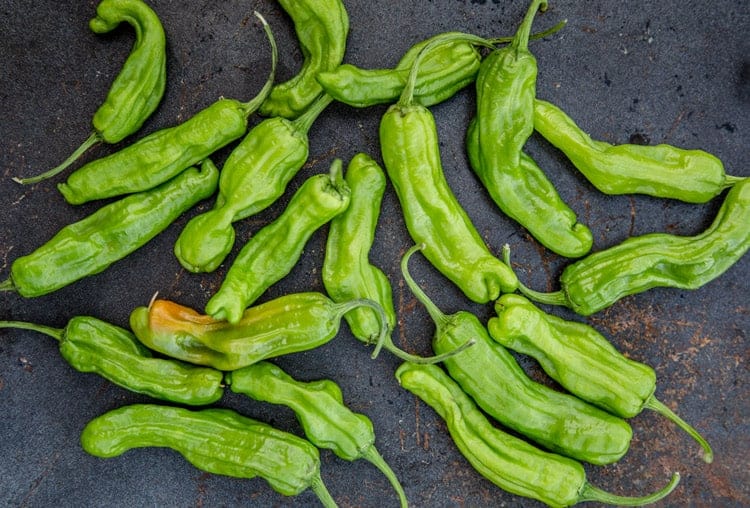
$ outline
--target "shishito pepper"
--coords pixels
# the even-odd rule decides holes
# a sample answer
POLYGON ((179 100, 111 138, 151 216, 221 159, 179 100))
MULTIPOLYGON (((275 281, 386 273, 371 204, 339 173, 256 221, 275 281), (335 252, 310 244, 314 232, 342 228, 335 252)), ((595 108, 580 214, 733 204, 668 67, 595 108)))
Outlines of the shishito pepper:
POLYGON ((561 290, 550 293, 542 293, 520 285, 519 290, 530 299, 542 303, 567 306, 579 314, 587 316, 608 307, 625 296, 640 293, 655 287, 665 287, 685 289, 697 289, 723 274, 750 249, 750 178, 745 178, 736 183, 728 192, 712 224, 703 232, 695 236, 680 236, 663 233, 653 233, 628 238, 620 244, 591 254, 565 268, 560 277, 561 290))
POLYGON ((179 125, 157 131, 114 153, 90 162, 70 174, 66 182, 58 184, 58 189, 69 203, 76 204, 149 189, 175 176, 191 165, 203 160, 218 150, 246 133, 248 118, 260 105, 267 96, 273 84, 276 69, 277 49, 273 35, 266 21, 256 12, 256 16, 261 20, 272 49, 272 68, 267 81, 256 97, 244 103, 235 99, 221 98, 179 125))
POLYGON ((65 360, 78 371, 96 373, 117 385, 134 392, 177 403, 196 405, 210 404, 220 399, 223 393, 223 373, 213 369, 186 364, 172 359, 157 358, 135 338, 132 332, 99 319, 87 316, 76 316, 70 320, 63 330, 33 323, 17 321, 0 321, 0 328, 15 328, 40 332, 58 340, 60 353, 65 360))
POLYGON ((72 164, 91 147, 101 142, 113 144, 136 132, 155 110, 161 101, 166 86, 166 37, 161 23, 157 15, 147 4, 140 0, 102 0, 97 7, 97 14, 89 23, 91 30, 98 34, 110 32, 123 22, 130 24, 135 30, 136 41, 126 61, 112 84, 105 100, 94 114, 92 121, 94 132, 64 162, 52 169, 34 177, 13 179, 19 183, 26 184, 35 183, 57 175, 72 164))
POLYGON ((546 139, 565 154, 576 168, 600 191, 607 194, 624 194, 637 193, 695 203, 704 203, 739 181, 740 177, 726 175, 723 163, 716 156, 701 150, 688 150, 665 144, 648 146, 632 144, 615 144, 594 140, 575 123, 561 108, 546 101, 536 99, 533 108, 534 128, 546 139))
POLYGON ((342 0, 278 0, 281 6, 292 19, 299 44, 304 57, 304 61, 298 73, 288 81, 275 85, 259 109, 259 113, 265 116, 278 116, 286 118, 295 118, 304 112, 323 91, 315 77, 318 72, 330 70, 341 64, 345 53, 349 26, 348 14, 342 0))
POLYGON ((310 488, 326 508, 337 507, 321 478, 319 452, 315 446, 303 439, 227 409, 210 408, 199 411, 151 404, 134 404, 110 411, 90 421, 83 429, 80 440, 84 450, 94 456, 105 458, 116 457, 131 449, 149 447, 167 447, 179 453, 196 468, 209 473, 247 479, 258 477, 264 479, 276 491, 287 496, 295 496, 310 488))
POLYGON ((232 323, 239 322, 245 309, 259 297, 272 285, 290 272, 301 255, 305 245, 314 232, 348 207, 350 196, 350 190, 343 177, 341 160, 335 159, 328 174, 318 174, 307 179, 291 198, 283 213, 274 221, 257 232, 241 250, 228 271, 218 291, 211 297, 206 306, 206 313, 217 319, 225 319, 232 323))
POLYGON ((94 213, 75 223, 65 226, 46 243, 29 254, 18 258, 12 263, 10 277, 0 284, 0 291, 14 290, 25 297, 35 297, 50 293, 83 278, 100 272, 139 248, 166 228, 179 216, 201 200, 209 197, 215 191, 220 173, 208 158, 199 168, 190 168, 154 189, 130 195, 103 206, 94 213))
POLYGON ((387 332, 387 324, 382 309, 377 303, 367 300, 357 300, 341 303, 335 303, 321 293, 307 292, 289 294, 249 308, 244 312, 240 321, 234 324, 203 315, 192 309, 167 300, 155 300, 147 307, 138 307, 130 314, 130 325, 137 338, 149 348, 177 359, 200 365, 211 366, 219 370, 229 371, 244 367, 265 359, 315 348, 329 342, 338 332, 343 315, 352 310, 362 306, 368 306, 376 310, 382 318, 382 330, 372 357, 377 355, 387 332))
POLYGON ((538 500, 551 507, 564 507, 587 501, 593 501, 621 506, 638 506, 653 503, 665 497, 675 489, 681 477, 676 472, 667 486, 656 492, 642 497, 630 497, 614 495, 591 485, 587 480, 585 470, 581 464, 569 458, 540 450, 529 443, 500 429, 487 419, 461 387, 437 366, 411 364, 406 362, 397 369, 396 376, 401 386, 415 395, 435 410, 445 421, 452 439, 461 453, 478 472, 494 484, 511 493, 538 500))
POLYGON ((507 348, 534 357, 548 375, 571 393, 623 418, 631 418, 646 408, 653 410, 670 419, 697 441, 704 448, 704 461, 712 463, 713 453, 709 444, 697 431, 655 397, 656 377, 654 369, 647 365, 625 357, 603 336, 594 328, 584 323, 566 320, 544 312, 521 295, 509 294, 503 296, 495 302, 496 317, 490 319, 487 326, 492 338, 507 348))
POLYGON ((366 415, 354 412, 345 405, 340 387, 333 381, 326 379, 309 382, 297 381, 279 367, 268 362, 261 362, 229 373, 224 378, 232 391, 243 394, 260 401, 287 406, 292 409, 300 422, 307 438, 318 447, 332 450, 339 457, 348 461, 363 459, 369 461, 386 476, 398 495, 401 507, 406 507, 408 503, 403 488, 394 472, 375 447, 375 434, 372 422, 366 415))

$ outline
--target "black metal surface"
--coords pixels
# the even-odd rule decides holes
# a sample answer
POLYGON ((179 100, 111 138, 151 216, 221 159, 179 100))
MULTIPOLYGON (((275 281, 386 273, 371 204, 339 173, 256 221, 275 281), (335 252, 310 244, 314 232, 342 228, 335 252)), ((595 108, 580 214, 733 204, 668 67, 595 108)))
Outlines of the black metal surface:
MULTIPOLYGON (((559 34, 531 45, 539 64, 538 96, 559 104, 596 138, 617 142, 639 140, 705 149, 722 158, 730 174, 748 175, 747 150, 750 139, 750 13, 746 3, 729 0, 645 2, 552 0, 548 12, 537 19, 535 32, 568 18, 568 26, 559 34)), ((630 357, 652 364, 658 374, 657 396, 699 429, 716 450, 714 464, 702 463, 697 445, 668 421, 647 412, 633 419, 634 437, 630 452, 618 465, 586 468, 591 483, 619 494, 646 493, 664 485, 672 471, 682 472, 682 484, 661 506, 747 506, 750 502, 747 344, 750 261, 747 256, 720 278, 697 291, 656 290, 626 299, 588 319, 630 357)), ((32 332, 0 331, 0 506, 281 506, 316 505, 313 493, 284 499, 259 479, 246 481, 201 473, 168 449, 141 449, 107 461, 89 456, 79 447, 79 433, 87 421, 113 408, 150 399, 129 393, 92 374, 77 373, 60 358, 55 341, 32 332)), ((35 249, 60 228, 94 211, 101 203, 67 206, 51 181, 27 187, 12 183, 11 176, 36 174, 59 163, 90 133, 90 120, 133 43, 128 27, 97 37, 86 28, 97 2, 6 1, 0 11, 0 111, 0 278, 6 278, 12 260, 35 249)), ((211 206, 206 201, 137 252, 102 273, 35 300, 0 292, 0 319, 28 320, 61 327, 74 315, 89 314, 124 326, 133 307, 147 303, 153 293, 201 309, 216 289, 243 240, 279 214, 291 193, 306 177, 326 170, 334 156, 347 161, 359 150, 379 157, 377 127, 385 106, 358 111, 336 103, 323 113, 311 131, 311 159, 279 203, 238 225, 238 243, 228 261, 212 275, 193 275, 182 270, 172 254, 173 242, 189 217, 211 206)), ((341 385, 347 404, 373 419, 379 450, 400 477, 413 506, 538 506, 535 502, 508 495, 479 476, 458 453, 435 412, 398 387, 392 374, 400 362, 385 352, 377 360, 343 328, 338 338, 320 349, 278 359, 278 363, 300 379, 331 378, 341 385)), ((292 76, 302 60, 290 21, 273 1, 184 2, 152 0, 168 36, 168 88, 162 105, 137 135, 115 147, 99 146, 83 159, 100 157, 150 132, 185 119, 220 96, 251 98, 259 89, 269 69, 269 49, 252 10, 265 14, 280 44, 280 80, 292 76)), ((444 30, 461 30, 489 36, 513 33, 526 8, 526 1, 446 0, 413 2, 346 0, 351 26, 346 61, 365 67, 391 66, 412 43, 444 30)), ((606 197, 594 190, 557 151, 535 135, 527 147, 594 234, 596 250, 653 230, 695 235, 711 222, 721 198, 701 206, 637 196, 606 197)), ((533 288, 550 289, 567 261, 547 252, 496 210, 469 169, 461 143, 475 103, 469 88, 446 103, 434 107, 446 176, 487 242, 497 252, 508 242, 522 279, 533 288)), ((401 323, 395 337, 406 350, 428 355, 434 326, 400 281, 399 257, 410 244, 394 193, 389 187, 372 257, 390 275, 401 323)), ((347 463, 323 451, 322 475, 331 493, 342 506, 392 506, 397 502, 384 477, 365 461, 347 463)), ((325 244, 325 228, 314 235, 295 271, 261 297, 263 301, 291 291, 323 290, 319 275, 325 244)), ((473 305, 423 260, 415 257, 412 273, 445 312, 470 309, 486 320, 492 307, 473 305)), ((300 430, 291 413, 228 393, 218 404, 293 432, 300 430)), ((532 361, 520 359, 534 377, 544 379, 532 361)), ((221 164, 232 146, 213 157, 221 164)))

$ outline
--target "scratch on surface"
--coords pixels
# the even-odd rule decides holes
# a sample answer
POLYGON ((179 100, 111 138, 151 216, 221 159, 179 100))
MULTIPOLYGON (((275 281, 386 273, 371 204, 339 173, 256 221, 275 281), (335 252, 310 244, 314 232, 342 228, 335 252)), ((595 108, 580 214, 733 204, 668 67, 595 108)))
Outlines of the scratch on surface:
POLYGON ((209 477, 209 473, 201 473, 197 478, 197 496, 195 504, 195 508, 202 508, 204 505, 204 500, 208 490, 206 486, 205 482, 209 477))
POLYGON ((24 497, 19 506, 23 507, 30 506, 30 499, 41 483, 42 483, 59 459, 61 455, 61 451, 56 451, 50 458, 50 459, 42 471, 31 483, 29 490, 24 497))
POLYGON ((420 404, 419 399, 415 397, 415 430, 416 442, 417 446, 421 446, 421 442, 420 419, 420 404))
POLYGON ((663 138, 662 142, 666 142, 670 139, 677 128, 684 118, 687 112, 683 110, 677 116, 667 132, 663 138))
POLYGON ((329 159, 335 156, 339 149, 338 147, 334 146, 325 153, 318 157, 311 159, 303 165, 303 168, 307 169, 315 166, 323 160, 329 159))

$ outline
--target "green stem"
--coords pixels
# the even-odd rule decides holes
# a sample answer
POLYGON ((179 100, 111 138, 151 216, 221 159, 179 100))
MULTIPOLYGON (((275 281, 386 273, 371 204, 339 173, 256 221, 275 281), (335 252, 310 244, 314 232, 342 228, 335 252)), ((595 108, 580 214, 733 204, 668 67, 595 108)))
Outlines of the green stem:
MULTIPOLYGON (((543 31, 534 33, 529 36, 529 40, 536 40, 544 38, 554 34, 559 31, 567 25, 567 19, 564 19, 552 27, 543 31)), ((502 37, 487 39, 494 44, 511 43, 515 38, 515 36, 506 36, 502 37)))
POLYGON ((20 184, 31 184, 40 182, 56 175, 63 171, 73 163, 88 150, 88 149, 102 141, 100 135, 96 132, 94 132, 64 161, 59 165, 45 172, 33 177, 22 178, 18 177, 14 177, 11 179, 20 184))
POLYGON ((389 327, 386 314, 381 305, 372 300, 364 298, 360 298, 337 304, 334 305, 334 319, 339 320, 348 312, 356 308, 363 307, 368 307, 374 310, 378 316, 380 323, 380 331, 375 348, 371 356, 374 360, 378 356, 385 343, 388 338, 389 327))
MULTIPOLYGON (((519 280, 518 287, 519 292, 531 300, 539 303, 552 305, 569 306, 567 297, 564 291, 560 290, 555 292, 539 292, 529 288, 523 284, 519 280)), ((508 244, 504 244, 502 251, 503 260, 506 265, 513 270, 510 258, 510 248, 508 244)))
POLYGON ((268 78, 260 92, 251 100, 242 104, 245 115, 249 117, 252 113, 256 111, 265 100, 270 93, 274 83, 278 57, 278 51, 275 39, 270 26, 262 15, 254 10, 254 15, 260 20, 262 24, 272 50, 272 54, 271 71, 268 78))
POLYGON ((675 472, 670 481, 665 487, 649 495, 638 497, 621 496, 609 493, 591 485, 588 482, 584 484, 579 494, 578 502, 595 501, 613 505, 626 506, 640 506, 653 503, 662 499, 671 493, 676 487, 680 480, 680 474, 675 472))
POLYGON ((64 329, 55 328, 28 322, 7 320, 9 321, 0 321, 0 328, 12 328, 29 330, 45 334, 61 342, 64 333, 64 329))
POLYGON ((384 345, 385 349, 395 356, 405 361, 417 364, 434 364, 442 362, 449 358, 454 356, 460 353, 469 347, 473 346, 476 342, 472 339, 468 340, 461 345, 454 349, 441 354, 427 357, 423 357, 411 354, 397 347, 389 338, 384 345))
POLYGON ((401 508, 405 508, 409 505, 403 487, 392 469, 379 453, 373 444, 361 453, 363 458, 371 463, 386 476, 396 492, 399 498, 401 508))
POLYGON ((408 287, 418 300, 426 309, 438 328, 442 328, 449 319, 432 301, 413 279, 410 274, 408 268, 408 262, 413 253, 424 249, 425 245, 422 243, 412 247, 406 252, 401 261, 401 266, 402 274, 408 287))
POLYGON ((713 453, 712 449, 706 440, 698 433, 696 429, 691 426, 675 413, 667 406, 657 399, 653 395, 645 402, 644 407, 652 410, 666 417, 672 421, 691 436, 694 440, 700 444, 704 451, 703 460, 707 463, 711 463, 713 460, 713 453))
POLYGON ((724 189, 729 188, 740 182, 744 180, 749 177, 741 177, 729 175, 725 175, 724 188, 723 186, 724 189))
POLYGON ((510 46, 517 51, 527 51, 531 28, 535 16, 538 10, 546 11, 548 0, 534 0, 529 7, 523 20, 510 46))
POLYGON ((333 100, 333 98, 327 94, 324 93, 315 100, 305 112, 293 121, 296 130, 301 133, 307 133, 314 122, 320 114, 333 100))
POLYGON ((17 291, 17 290, 11 278, 9 278, 4 281, 0 283, 0 292, 5 291, 17 291))
POLYGON ((321 502, 324 508, 335 508, 339 507, 327 489, 320 476, 318 474, 313 480, 311 486, 311 490, 316 494, 318 498, 321 502))

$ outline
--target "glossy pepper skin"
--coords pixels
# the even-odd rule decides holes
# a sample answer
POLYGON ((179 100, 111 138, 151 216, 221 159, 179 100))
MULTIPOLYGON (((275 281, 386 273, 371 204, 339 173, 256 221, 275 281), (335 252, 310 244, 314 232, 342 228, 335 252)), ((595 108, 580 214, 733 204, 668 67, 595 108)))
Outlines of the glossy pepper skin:
POLYGON ((270 28, 258 13, 272 47, 272 69, 268 80, 257 96, 248 102, 244 103, 234 99, 221 98, 179 125, 159 130, 112 154, 90 162, 70 174, 66 182, 58 184, 58 188, 67 202, 74 204, 147 190, 173 177, 246 133, 248 117, 256 110, 269 93, 275 74, 277 50, 270 28))
POLYGON ((234 244, 236 234, 232 223, 255 214, 268 207, 282 195, 288 184, 308 159, 309 147, 308 131, 314 121, 331 100, 323 96, 300 117, 292 121, 279 117, 265 119, 253 128, 229 155, 221 171, 218 195, 213 209, 195 217, 188 223, 175 244, 175 254, 181 265, 192 272, 210 272, 216 269, 230 252, 234 244))
POLYGON ((289 80, 274 86, 269 96, 261 106, 259 112, 266 117, 278 116, 286 118, 295 118, 304 112, 322 92, 322 88, 315 78, 316 73, 336 68, 344 58, 349 27, 349 21, 345 6, 341 0, 278 0, 281 6, 292 19, 304 60, 301 68, 297 74, 289 80))
POLYGON ((652 503, 667 496, 679 483, 680 476, 676 472, 668 485, 653 494, 641 497, 616 496, 594 487, 587 481, 585 471, 581 464, 569 458, 541 450, 527 442, 501 430, 486 418, 459 385, 437 366, 413 364, 406 362, 396 370, 396 377, 400 385, 434 409, 446 423, 450 434, 459 451, 480 474, 494 484, 510 493, 538 500, 551 507, 564 507, 587 501, 594 501, 622 506, 636 506, 652 503))
POLYGON ((386 476, 398 495, 401 507, 406 507, 408 503, 402 487, 396 475, 375 447, 375 434, 372 422, 366 415, 354 412, 345 405, 340 387, 333 381, 326 379, 309 382, 297 381, 279 367, 268 362, 261 362, 229 373, 224 377, 232 392, 243 394, 260 401, 287 406, 294 412, 302 427, 308 440, 320 448, 330 449, 339 457, 348 461, 364 459, 370 462, 386 476))
POLYGON ((655 371, 649 366, 625 357, 603 336, 595 329, 587 324, 566 320, 544 312, 523 296, 515 294, 504 295, 495 302, 496 317, 490 319, 487 325, 491 338, 509 349, 534 357, 549 376, 571 393, 623 418, 634 417, 646 408, 656 411, 673 421, 683 429, 704 448, 704 461, 712 463, 713 453, 708 443, 690 426, 655 397, 656 381, 655 371))
POLYGON ((275 221, 258 231, 241 250, 228 271, 218 291, 211 297, 206 306, 206 313, 217 319, 225 319, 232 323, 239 322, 245 309, 266 291, 271 286, 289 273, 300 257, 307 242, 314 232, 348 207, 351 192, 343 177, 341 160, 336 159, 332 165, 328 174, 320 174, 308 178, 291 198, 285 210, 275 221))
POLYGON ((179 453, 196 468, 209 473, 239 478, 263 478, 275 491, 287 496, 299 495, 310 487, 326 507, 336 507, 320 476, 320 460, 317 448, 303 439, 227 409, 215 408, 196 410, 150 404, 135 404, 112 410, 90 421, 84 428, 80 438, 83 449, 89 454, 103 458, 113 458, 131 449, 150 447, 167 447, 179 453))
POLYGON ((112 84, 105 99, 92 118, 93 131, 89 138, 60 165, 38 176, 27 178, 14 178, 17 182, 25 184, 38 182, 54 176, 65 170, 90 148, 101 142, 116 143, 136 132, 155 110, 163 97, 166 81, 166 37, 161 23, 156 13, 141 0, 102 0, 97 7, 97 14, 89 23, 91 30, 98 34, 110 32, 123 22, 130 24, 135 30, 136 40, 128 57, 112 84))
MULTIPOLYGON (((235 324, 203 315, 192 309, 167 300, 156 300, 147 307, 138 307, 130 314, 130 325, 138 340, 151 349, 172 357, 199 365, 211 366, 219 370, 230 371, 244 367, 265 359, 315 348, 328 342, 338 333, 343 315, 360 306, 369 306, 375 309, 381 309, 379 305, 369 300, 358 300, 341 303, 335 303, 321 293, 309 292, 289 294, 249 308, 244 313, 241 320, 235 324)), ((381 344, 387 331, 387 325, 383 314, 383 328, 377 344, 381 344)))
POLYGON ((536 99, 533 108, 534 128, 548 141, 563 152, 588 181, 605 194, 628 194, 635 193, 696 203, 705 203, 741 179, 726 175, 723 163, 713 155, 701 150, 688 150, 665 144, 646 146, 631 144, 612 144, 602 141, 594 140, 585 132, 560 108, 549 102, 536 99))
POLYGON ((546 0, 533 0, 530 5, 524 20, 510 45, 492 52, 482 62, 476 81, 477 113, 467 135, 467 150, 472 167, 493 200, 503 212, 522 226, 543 245, 559 255, 576 258, 589 252, 593 243, 592 233, 586 226, 578 222, 575 212, 562 200, 554 186, 532 158, 523 151, 524 145, 534 129, 533 107, 536 90, 537 66, 535 57, 527 48, 532 21, 537 10, 547 6, 546 0))
POLYGON ((64 227, 43 245, 29 254, 18 258, 12 263, 10 277, 0 284, 0 290, 15 290, 21 295, 28 298, 48 294, 85 277, 101 272, 112 264, 138 249, 165 229, 179 216, 201 200, 207 198, 215 192, 220 173, 210 160, 206 160, 200 169, 192 168, 151 190, 127 196, 102 207, 92 214, 77 222, 64 227))
POLYGON ((0 328, 14 328, 30 330, 45 334, 58 340, 61 355, 72 367, 81 372, 93 372, 121 387, 134 392, 148 395, 155 398, 183 404, 196 405, 210 404, 220 399, 223 393, 223 373, 213 369, 194 366, 170 359, 154 358, 150 350, 140 343, 130 331, 90 316, 76 316, 70 320, 63 330, 33 323, 14 321, 0 321, 0 328))
POLYGON ((410 290, 426 308, 436 325, 432 348, 439 354, 450 351, 469 340, 473 340, 474 344, 461 353, 444 360, 444 364, 450 374, 483 410, 503 424, 552 451, 597 465, 613 463, 618 460, 627 452, 633 432, 627 422, 577 398, 554 390, 529 378, 511 353, 491 339, 485 327, 474 314, 462 311, 447 316, 433 304, 408 273, 408 259, 419 246, 409 250, 402 260, 403 276, 410 290))
POLYGON ((518 285, 518 280, 509 267, 492 254, 451 190, 443 173, 439 150, 439 142, 434 118, 429 109, 413 102, 413 92, 418 66, 418 60, 412 68, 409 80, 398 103, 391 106, 382 117, 379 132, 382 155, 386 171, 399 199, 409 234, 416 243, 426 245, 424 255, 438 270, 460 288, 468 298, 478 303, 485 303, 496 299, 501 292, 514 292, 518 285))
POLYGON ((567 306, 579 314, 587 316, 606 308, 625 296, 640 293, 655 287, 667 287, 683 289, 696 289, 718 277, 727 270, 746 253, 750 245, 750 178, 745 178, 736 183, 728 192, 712 224, 703 232, 695 236, 679 236, 662 233, 653 233, 629 238, 617 245, 594 253, 566 267, 560 277, 561 290, 553 293, 541 293, 522 286, 520 291, 530 299, 538 302, 567 306))

